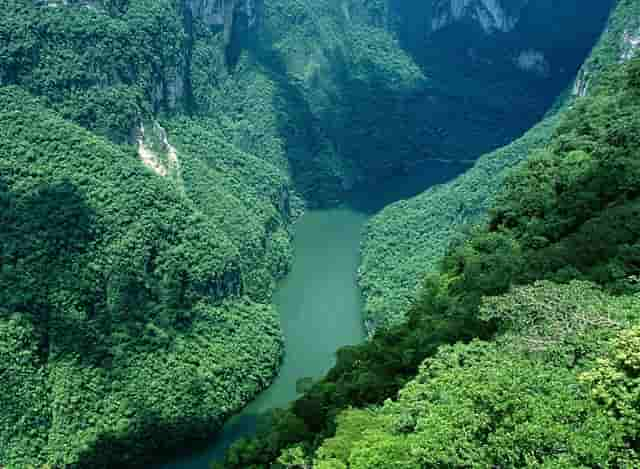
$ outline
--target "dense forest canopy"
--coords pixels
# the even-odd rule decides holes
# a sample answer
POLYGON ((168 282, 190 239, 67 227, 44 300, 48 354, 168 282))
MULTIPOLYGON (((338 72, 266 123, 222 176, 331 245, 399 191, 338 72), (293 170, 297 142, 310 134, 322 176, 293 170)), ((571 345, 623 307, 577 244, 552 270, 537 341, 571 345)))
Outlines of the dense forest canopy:
POLYGON ((425 271, 434 271, 452 239, 457 238, 471 226, 486 221, 489 208, 494 205, 496 196, 509 169, 526 159, 532 150, 548 145, 563 116, 574 97, 589 94, 600 79, 602 70, 630 59, 638 48, 633 39, 640 30, 640 3, 634 0, 620 0, 611 14, 606 29, 581 69, 571 89, 558 98, 557 102, 544 119, 512 143, 480 157, 473 167, 451 182, 433 187, 416 197, 389 205, 369 222, 363 242, 363 260, 359 275, 365 298, 365 316, 371 325, 401 320, 411 301, 416 295, 425 271))
POLYGON ((640 100, 640 59, 607 70, 590 96, 578 100, 562 118, 549 144, 510 173, 487 222, 451 246, 437 273, 427 276, 420 295, 409 310, 406 322, 379 330, 368 343, 339 351, 337 366, 289 409, 273 414, 271 429, 253 440, 237 443, 225 461, 225 467, 265 467, 276 460, 286 467, 350 468, 493 467, 634 467, 638 465, 638 390, 636 381, 640 302, 638 248, 640 228, 638 224, 640 100))
POLYGON ((547 117, 524 137, 486 157, 460 180, 385 211, 368 226, 361 273, 372 340, 337 351, 337 365, 287 409, 274 412, 267 432, 233 447, 224 467, 311 466, 320 468, 518 466, 577 467, 637 465, 637 365, 640 259, 638 213, 640 66, 634 55, 640 13, 637 0, 619 0, 596 49, 588 53, 602 31, 613 2, 598 2, 585 12, 584 2, 451 0, 408 1, 384 0, 0 0, 4 13, 0 21, 0 467, 146 467, 165 453, 208 436, 272 382, 283 353, 283 335, 271 298, 277 282, 290 269, 292 224, 307 207, 335 205, 428 161, 468 164, 481 154, 508 143, 550 111, 547 117), (563 94, 589 54, 575 84, 577 100, 563 94), (459 231, 464 222, 481 222, 459 231))

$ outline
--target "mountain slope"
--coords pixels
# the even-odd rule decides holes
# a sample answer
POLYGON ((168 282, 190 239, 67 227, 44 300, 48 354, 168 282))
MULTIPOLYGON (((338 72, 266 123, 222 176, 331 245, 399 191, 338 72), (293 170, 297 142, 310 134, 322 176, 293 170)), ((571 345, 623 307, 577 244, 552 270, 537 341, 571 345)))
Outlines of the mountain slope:
POLYGON ((531 153, 530 157, 510 173, 497 196, 488 223, 477 228, 449 251, 437 273, 427 274, 419 297, 408 310, 406 321, 378 330, 369 342, 339 350, 337 365, 286 410, 273 413, 271 425, 254 439, 236 444, 225 459, 225 467, 263 467, 276 460, 279 464, 322 468, 517 467, 636 467, 639 428, 637 397, 640 303, 638 278, 640 245, 640 167, 638 163, 640 118, 640 58, 623 65, 615 64, 600 75, 591 95, 579 99, 562 117, 545 150, 531 153))
MULTIPOLYGON (((366 300, 365 313, 371 327, 378 323, 399 320, 419 289, 423 270, 436 270, 438 263, 462 226, 482 222, 508 170, 526 158, 532 149, 544 147, 548 143, 562 116, 571 102, 571 97, 565 97, 564 102, 545 119, 511 144, 481 157, 474 167, 450 183, 432 188, 417 197, 388 206, 368 224, 363 245, 363 258, 359 278, 366 300)), ((598 80, 598 71, 629 56, 628 37, 640 27, 640 8, 636 1, 620 1, 609 20, 609 25, 578 75, 576 90, 584 89, 587 82, 598 80)))
MULTIPOLYGON (((0 321, 2 325, 2 371, 13 376, 9 382, 3 380, 0 406, 6 410, 0 420, 0 459, 7 468, 37 465, 109 467, 116 461, 128 462, 153 446, 165 446, 167 431, 179 438, 188 430, 192 437, 215 426, 268 383, 278 365, 282 343, 277 316, 272 308, 244 297, 243 263, 267 265, 262 261, 243 258, 239 247, 211 216, 206 216, 172 184, 142 167, 134 151, 114 145, 66 121, 18 88, 1 89, 0 139, 3 143, 0 161, 2 216, 1 230, 0 321)), ((281 225, 281 219, 272 205, 272 226, 281 225)), ((230 191, 219 194, 231 199, 230 191)))
MULTIPOLYGON (((209 0, 111 0, 41 1, 3 0, 0 22, 0 218, 0 374, 12 378, 2 382, 0 429, 0 461, 7 467, 38 465, 93 467, 138 464, 211 431, 265 387, 276 371, 282 347, 276 312, 268 304, 276 280, 287 271, 291 256, 289 224, 305 206, 337 203, 351 190, 433 157, 466 159, 506 141, 545 109, 569 75, 550 62, 547 75, 519 68, 515 62, 527 40, 511 51, 509 36, 489 34, 463 17, 433 33, 429 56, 416 54, 424 43, 407 42, 402 18, 431 19, 420 10, 397 10, 395 2, 286 0, 221 2, 209 0), (500 54, 478 55, 467 43, 496 44, 500 54), (461 63, 450 63, 458 32, 463 40, 461 63), (498 69, 484 59, 507 57, 498 69)), ((552 37, 577 46, 569 61, 577 67, 603 19, 590 15, 579 29, 562 14, 552 37)), ((528 39, 539 41, 541 36, 532 25, 528 39)))
POLYGON ((475 342, 442 347, 422 363, 416 377, 401 389, 395 402, 387 400, 381 409, 349 410, 338 416, 336 434, 317 449, 314 467, 470 467, 634 467, 638 465, 637 360, 633 358, 639 347, 640 301, 638 281, 640 167, 638 163, 640 119, 640 59, 634 59, 622 66, 617 64, 601 75, 590 96, 579 99, 565 114, 544 151, 535 152, 505 179, 488 222, 449 252, 438 274, 431 277, 410 315, 410 322, 419 314, 446 322, 458 320, 483 323, 497 332, 491 343, 475 342))

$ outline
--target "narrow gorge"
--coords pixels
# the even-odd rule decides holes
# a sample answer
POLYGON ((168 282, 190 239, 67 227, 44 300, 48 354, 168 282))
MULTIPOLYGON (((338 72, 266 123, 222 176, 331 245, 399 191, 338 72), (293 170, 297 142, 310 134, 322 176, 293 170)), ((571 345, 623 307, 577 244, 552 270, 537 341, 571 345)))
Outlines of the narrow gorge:
MULTIPOLYGON (((634 272, 635 260, 635 224, 616 220, 625 254, 611 253, 612 262, 589 271, 554 244, 576 235, 603 212, 635 200, 635 169, 624 169, 625 179, 599 159, 602 146, 625 162, 629 129, 634 129, 634 62, 640 43, 640 4, 635 0, 603 1, 587 6, 576 0, 351 0, 4 0, 6 13, 0 23, 0 467, 92 468, 129 467, 205 468, 216 462, 223 467, 317 467, 321 469, 419 467, 398 465, 403 450, 381 463, 377 453, 358 457, 397 430, 402 435, 420 431, 403 403, 424 359, 475 339, 502 341, 493 312, 476 313, 480 303, 510 292, 510 285, 536 286, 527 298, 536 297, 538 281, 594 281, 604 293, 587 288, 586 297, 631 316, 636 304, 622 305, 634 272), (564 172, 552 190, 541 184, 540 193, 570 194, 586 174, 616 174, 578 194, 584 215, 571 215, 577 203, 532 202, 510 175, 543 147, 570 154, 568 166, 547 162, 538 166, 564 172), (583 103, 596 128, 619 117, 598 114, 602 109, 619 110, 627 123, 574 144, 561 136, 589 131, 576 124, 572 112, 583 103), (542 271, 552 264, 525 250, 548 249, 567 264, 539 277, 503 259, 507 252, 542 271), (521 228, 522 220, 541 220, 553 213, 557 239, 542 226, 521 228), (350 431, 371 437, 352 453, 350 431), (508 205, 507 188, 531 206, 508 205), (588 172, 596 159, 604 170, 588 172), (607 184, 619 192, 599 194, 607 184), (495 234, 505 226, 516 234, 495 234)), ((424 450, 436 459, 440 448, 424 450)), ((512 310, 498 301, 495 311, 512 310)))

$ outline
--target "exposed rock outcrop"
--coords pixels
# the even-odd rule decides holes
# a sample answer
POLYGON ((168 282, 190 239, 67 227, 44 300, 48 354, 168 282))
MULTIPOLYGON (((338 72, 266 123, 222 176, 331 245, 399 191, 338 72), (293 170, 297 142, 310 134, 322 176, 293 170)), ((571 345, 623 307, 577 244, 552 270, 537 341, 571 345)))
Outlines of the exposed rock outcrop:
POLYGON ((224 27, 225 44, 229 45, 233 32, 234 22, 236 15, 243 15, 247 18, 247 22, 249 26, 255 25, 257 18, 256 0, 186 0, 186 5, 190 10, 193 18, 198 18, 208 26, 220 26, 224 27))
POLYGON ((626 61, 632 59, 637 53, 640 48, 640 28, 635 31, 628 30, 624 32, 623 39, 622 48, 621 61, 626 61))
MULTIPOLYGON (((613 37, 611 45, 618 51, 617 60, 620 63, 625 62, 637 56, 640 49, 640 27, 627 27, 619 33, 608 31, 604 33, 613 37)), ((596 64, 590 60, 581 68, 575 80, 572 92, 574 96, 582 97, 587 95, 591 86, 592 78, 602 64, 596 64)))
POLYGON ((510 32, 515 28, 520 18, 519 12, 530 0, 521 0, 508 2, 509 9, 505 8, 506 1, 502 0, 435 0, 433 15, 431 22, 431 31, 437 31, 449 25, 459 21, 472 21, 478 23, 487 34, 498 32, 510 32))
POLYGON ((142 123, 137 132, 137 144, 139 157, 143 164, 154 172, 159 176, 164 177, 170 176, 179 180, 180 174, 180 166, 176 149, 169 142, 165 129, 156 122, 154 122, 151 128, 146 131, 142 123))
POLYGON ((521 52, 515 60, 516 66, 523 71, 532 72, 541 76, 545 76, 549 74, 550 66, 544 54, 536 50, 530 49, 521 52))

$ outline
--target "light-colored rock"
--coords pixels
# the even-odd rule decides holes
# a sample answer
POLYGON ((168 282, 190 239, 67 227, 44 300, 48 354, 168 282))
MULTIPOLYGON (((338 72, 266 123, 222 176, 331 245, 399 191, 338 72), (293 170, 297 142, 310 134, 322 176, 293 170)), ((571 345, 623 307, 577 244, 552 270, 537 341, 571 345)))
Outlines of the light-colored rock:
POLYGON ((138 130, 137 145, 139 158, 145 166, 161 177, 173 176, 178 179, 180 178, 180 165, 176 149, 169 143, 167 134, 164 128, 155 121, 150 132, 145 133, 145 125, 141 123, 138 130), (149 140, 149 134, 152 134, 159 148, 158 150, 152 149, 149 140), (163 158, 161 154, 165 155, 163 158))
POLYGON ((590 84, 589 75, 583 67, 579 72, 574 83, 572 92, 574 96, 582 97, 586 96, 589 90, 590 84))
MULTIPOLYGON (((463 20, 471 20, 477 22, 488 35, 497 32, 508 32, 513 30, 516 26, 520 18, 519 14, 509 14, 503 6, 504 0, 438 0, 434 2, 434 11, 431 25, 432 33, 456 22, 463 20)), ((528 3, 528 0, 521 0, 519 12, 522 7, 528 3)))
POLYGON ((631 59, 635 57, 637 52, 640 48, 640 28, 636 32, 629 31, 625 31, 623 38, 623 51, 620 60, 623 62, 631 59))
MULTIPOLYGON (((618 63, 623 63, 636 57, 640 48, 640 28, 625 29, 621 36, 616 37, 618 43, 619 51, 618 63)), ((572 92, 574 96, 582 97, 587 95, 591 87, 591 80, 594 69, 588 61, 580 70, 575 80, 572 92)))
POLYGON ((543 76, 547 76, 550 71, 550 66, 546 58, 542 52, 530 49, 521 52, 515 60, 515 63, 518 68, 524 71, 531 72, 543 76))

